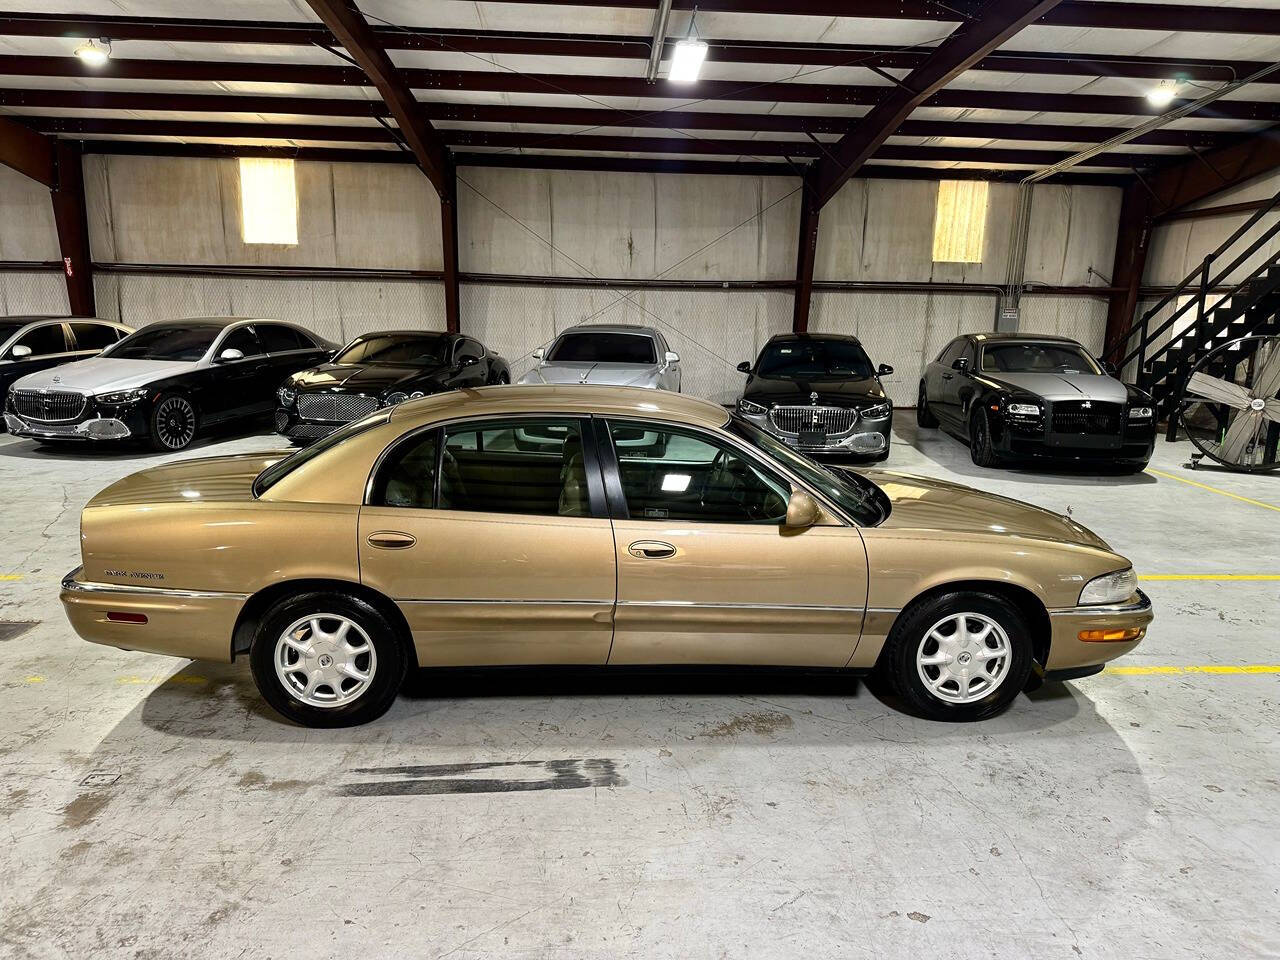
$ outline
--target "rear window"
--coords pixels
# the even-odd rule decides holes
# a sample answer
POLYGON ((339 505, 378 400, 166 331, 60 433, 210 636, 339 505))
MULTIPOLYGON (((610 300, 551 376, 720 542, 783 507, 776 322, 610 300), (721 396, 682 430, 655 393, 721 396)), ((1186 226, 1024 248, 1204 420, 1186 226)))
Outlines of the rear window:
POLYGON ((619 363, 652 364, 657 362, 654 341, 650 336, 622 333, 591 332, 564 334, 555 344, 547 358, 551 362, 619 363))
POLYGON ((346 425, 307 447, 301 449, 263 470, 256 478, 253 485, 253 494, 255 498, 260 497, 272 487, 289 474, 349 438, 386 423, 390 417, 392 410, 382 410, 371 414, 364 418, 346 425))

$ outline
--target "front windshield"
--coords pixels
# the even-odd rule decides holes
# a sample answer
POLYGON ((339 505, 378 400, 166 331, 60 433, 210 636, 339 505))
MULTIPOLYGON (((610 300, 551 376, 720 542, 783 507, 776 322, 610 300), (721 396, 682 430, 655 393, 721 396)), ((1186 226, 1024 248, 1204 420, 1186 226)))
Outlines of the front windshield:
POLYGON ((983 348, 981 371, 992 373, 1078 373, 1095 375, 1103 373, 1093 359, 1081 348, 1073 344, 1039 342, 987 343, 983 348))
POLYGON ((812 380, 825 379, 868 379, 874 375, 870 360, 859 343, 845 340, 806 339, 802 340, 786 340, 768 344, 761 353, 755 374, 767 378, 812 380))
POLYGON ((889 500, 874 483, 856 474, 844 471, 834 471, 791 449, 766 432, 734 414, 728 427, 731 432, 760 449, 790 469, 810 488, 828 499, 850 516, 861 526, 875 526, 888 516, 889 500))
POLYGON ((341 365, 366 364, 382 364, 420 366, 439 365, 444 362, 448 343, 447 338, 441 335, 425 336, 406 336, 374 335, 356 339, 336 357, 333 362, 341 365))
POLYGON ((650 336, 605 332, 586 332, 562 335, 547 356, 547 361, 558 362, 653 364, 657 362, 654 341, 650 336))
POLYGON ((105 350, 100 356, 124 359, 140 359, 170 361, 198 361, 203 357, 221 331, 222 327, 206 324, 197 325, 155 324, 137 331, 105 350))

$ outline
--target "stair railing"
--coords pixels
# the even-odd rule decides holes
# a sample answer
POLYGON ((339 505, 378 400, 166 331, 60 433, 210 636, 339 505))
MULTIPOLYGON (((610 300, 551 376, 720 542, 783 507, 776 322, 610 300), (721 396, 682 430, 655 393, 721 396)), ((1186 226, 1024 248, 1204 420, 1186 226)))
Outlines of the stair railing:
MULTIPOLYGON (((1154 341, 1194 306, 1196 310, 1196 327, 1204 320, 1207 296, 1221 285, 1230 274, 1280 231, 1280 219, 1255 239, 1223 269, 1211 277, 1213 264, 1266 215, 1280 207, 1280 192, 1277 192, 1266 205, 1260 208, 1215 250, 1206 256, 1175 288, 1153 307, 1146 311, 1139 322, 1132 327, 1127 337, 1130 341, 1134 333, 1141 332, 1140 341, 1115 365, 1121 370, 1136 357, 1139 372, 1145 371, 1147 362, 1147 349, 1154 341), (1194 284, 1196 293, 1154 330, 1150 329, 1151 318, 1184 294, 1194 284)), ((1269 262, 1261 265, 1246 277, 1235 284, 1226 297, 1238 291, 1269 266, 1269 262)), ((1156 352, 1156 356, 1168 349, 1168 344, 1156 352)))

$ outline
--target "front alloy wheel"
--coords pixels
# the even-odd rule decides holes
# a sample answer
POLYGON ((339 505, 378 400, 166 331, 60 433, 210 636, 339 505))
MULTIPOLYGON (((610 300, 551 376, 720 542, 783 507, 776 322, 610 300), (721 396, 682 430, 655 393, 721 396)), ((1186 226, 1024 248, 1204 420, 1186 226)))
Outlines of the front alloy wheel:
POLYGON ((979 407, 971 416, 969 435, 971 459, 975 465, 983 467, 995 467, 998 463, 999 457, 994 449, 988 416, 985 408, 979 407))
POLYGON ((1032 668, 1032 633, 1021 610, 1000 595, 975 591, 955 591, 913 604, 899 617, 880 657, 878 672, 913 712, 928 719, 962 721, 985 719, 1004 710, 1027 684, 1032 668))
POLYGON ((165 395, 160 398, 152 412, 151 423, 151 435, 152 445, 159 451, 175 451, 185 449, 195 438, 197 425, 197 415, 193 404, 185 397, 178 395, 165 395))

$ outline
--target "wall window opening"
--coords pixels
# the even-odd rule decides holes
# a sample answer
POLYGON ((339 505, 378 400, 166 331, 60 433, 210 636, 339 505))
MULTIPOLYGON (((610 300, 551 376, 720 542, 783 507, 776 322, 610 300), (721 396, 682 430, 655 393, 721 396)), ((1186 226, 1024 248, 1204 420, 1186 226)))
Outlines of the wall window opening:
POLYGON ((936 262, 978 263, 982 261, 988 200, 988 182, 979 180, 962 181, 940 181, 935 216, 932 260, 936 262))
POLYGON ((242 240, 247 244, 298 245, 297 198, 294 161, 290 159, 262 158, 239 158, 242 223, 242 240))

